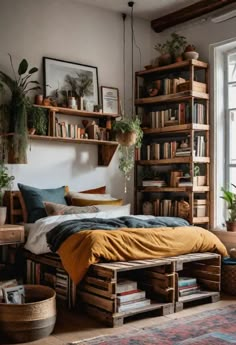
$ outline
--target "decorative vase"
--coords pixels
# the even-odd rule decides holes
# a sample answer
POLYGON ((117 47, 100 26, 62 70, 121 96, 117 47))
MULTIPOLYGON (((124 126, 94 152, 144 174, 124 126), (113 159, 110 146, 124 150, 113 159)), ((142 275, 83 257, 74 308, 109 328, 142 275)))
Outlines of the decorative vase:
POLYGON ((6 220, 7 211, 7 207, 0 207, 0 226, 4 225, 6 220))
POLYGON ((130 132, 126 132, 124 133, 120 131, 116 133, 116 138, 119 144, 125 146, 130 146, 135 144, 136 143, 137 135, 135 131, 130 132))
POLYGON ((192 59, 196 59, 196 61, 199 57, 199 53, 195 51, 186 51, 188 52, 184 52, 184 59, 187 60, 192 59))

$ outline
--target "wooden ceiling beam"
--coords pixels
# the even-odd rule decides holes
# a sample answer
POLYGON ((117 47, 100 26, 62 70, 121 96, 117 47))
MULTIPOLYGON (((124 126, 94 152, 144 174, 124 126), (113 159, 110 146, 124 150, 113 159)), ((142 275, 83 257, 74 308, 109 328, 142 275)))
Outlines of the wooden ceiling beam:
POLYGON ((154 31, 158 33, 168 28, 187 21, 201 16, 205 14, 213 11, 235 2, 235 0, 202 0, 198 2, 189 6, 183 8, 179 10, 151 21, 151 26, 154 31))

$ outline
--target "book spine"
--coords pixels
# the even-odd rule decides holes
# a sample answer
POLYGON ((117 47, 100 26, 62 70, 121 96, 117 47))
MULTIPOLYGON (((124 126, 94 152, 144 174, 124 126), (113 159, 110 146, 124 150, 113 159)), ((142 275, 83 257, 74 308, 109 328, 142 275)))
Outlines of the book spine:
POLYGON ((192 285, 197 283, 197 282, 196 278, 191 278, 193 279, 183 280, 179 280, 178 282, 178 286, 180 287, 192 285))

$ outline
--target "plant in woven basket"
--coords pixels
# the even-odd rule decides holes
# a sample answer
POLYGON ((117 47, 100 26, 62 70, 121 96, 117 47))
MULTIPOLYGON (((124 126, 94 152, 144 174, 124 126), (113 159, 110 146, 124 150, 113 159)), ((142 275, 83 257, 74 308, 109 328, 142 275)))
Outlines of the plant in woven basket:
POLYGON ((130 180, 130 174, 134 166, 134 162, 135 148, 140 148, 142 143, 143 133, 141 127, 141 121, 137 116, 135 119, 129 118, 125 118, 119 121, 114 121, 112 125, 112 130, 116 137, 116 139, 120 145, 119 146, 119 167, 120 171, 124 174, 126 180, 130 180))
MULTIPOLYGON (((228 215, 228 219, 226 222, 227 230, 230 231, 236 231, 236 194, 231 191, 226 189, 222 187, 221 190, 223 193, 224 194, 220 197, 227 203, 228 215)), ((232 184, 231 184, 235 189, 236 187, 236 185, 232 184)))

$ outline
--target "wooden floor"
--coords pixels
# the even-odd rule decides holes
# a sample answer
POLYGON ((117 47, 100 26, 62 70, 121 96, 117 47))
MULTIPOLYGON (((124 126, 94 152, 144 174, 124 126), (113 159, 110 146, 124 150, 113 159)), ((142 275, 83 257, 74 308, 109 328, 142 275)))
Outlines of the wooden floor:
POLYGON ((52 335, 37 341, 25 343, 23 345, 65 345, 69 342, 71 342, 107 334, 113 335, 118 334, 123 331, 138 328, 151 326, 163 323, 175 319, 188 316, 197 313, 222 307, 228 305, 236 304, 236 296, 222 296, 221 301, 214 303, 206 304, 192 308, 184 309, 183 311, 165 316, 151 317, 133 321, 126 322, 122 327, 114 328, 110 328, 105 326, 84 314, 77 312, 71 312, 60 309, 58 309, 56 326, 52 335))

